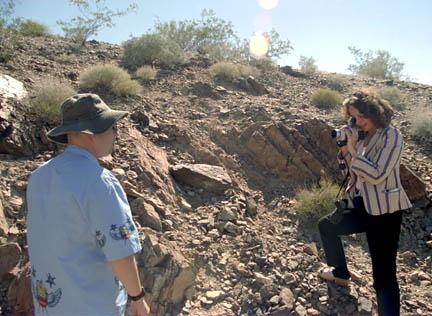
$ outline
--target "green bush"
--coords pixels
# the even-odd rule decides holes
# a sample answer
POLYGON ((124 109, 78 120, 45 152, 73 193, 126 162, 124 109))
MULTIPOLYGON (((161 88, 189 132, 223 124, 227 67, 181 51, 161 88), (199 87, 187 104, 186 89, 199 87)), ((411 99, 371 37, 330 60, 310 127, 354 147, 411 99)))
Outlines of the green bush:
POLYGON ((346 84, 346 80, 342 77, 339 75, 331 74, 333 75, 328 75, 325 81, 325 85, 330 89, 335 91, 342 92, 344 91, 344 87, 346 84))
POLYGON ((336 208, 334 202, 339 189, 339 187, 327 180, 321 180, 318 186, 315 186, 310 189, 301 189, 296 195, 296 201, 295 209, 300 223, 312 227, 317 227, 318 220, 331 212, 336 208))
POLYGON ((321 109, 333 109, 342 104, 342 99, 339 93, 335 91, 328 89, 321 88, 312 93, 311 99, 311 103, 321 109))
POLYGON ((414 140, 423 145, 431 146, 432 142, 432 120, 431 113, 423 113, 420 115, 418 115, 413 118, 410 133, 414 140))
POLYGON ((90 92, 104 94, 111 94, 119 96, 128 96, 137 95, 142 92, 142 87, 138 82, 131 79, 129 74, 126 71, 115 65, 108 64, 104 65, 95 66, 85 71, 81 76, 79 86, 81 92, 90 92))
POLYGON ((0 62, 8 63, 15 56, 16 50, 21 46, 22 37, 18 32, 19 25, 22 21, 18 18, 11 18, 15 10, 15 0, 5 0, 0 3, 0 62))
POLYGON ((139 38, 131 38, 123 43, 124 52, 121 58, 121 65, 131 70, 135 70, 142 66, 157 64, 161 66, 170 67, 180 64, 184 64, 186 62, 186 58, 184 52, 176 42, 164 38, 159 35, 153 34, 145 34, 139 38))
POLYGON ((356 75, 361 75, 374 78, 385 79, 395 79, 399 80, 404 77, 403 73, 404 63, 400 62, 397 58, 391 56, 391 55, 388 51, 382 50, 364 52, 362 50, 355 47, 348 47, 349 51, 353 54, 355 58, 356 64, 350 64, 348 68, 349 71, 356 75))
POLYGON ((249 62, 250 65, 264 72, 270 72, 275 71, 275 70, 277 66, 274 61, 269 58, 262 58, 260 59, 254 59, 249 62))
POLYGON ((157 70, 150 66, 146 65, 139 68, 137 70, 135 74, 135 77, 143 84, 145 84, 155 79, 157 72, 157 70))
POLYGON ((48 27, 40 23, 36 22, 32 20, 27 20, 25 21, 20 23, 19 28, 19 33, 23 36, 35 37, 39 37, 48 35, 48 27))
POLYGON ((234 64, 227 62, 220 62, 215 64, 210 67, 210 72, 214 78, 221 79, 225 79, 232 80, 236 78, 246 78, 251 75, 257 75, 257 69, 249 65, 234 64))
POLYGON ((300 56, 299 65, 302 72, 308 75, 315 73, 318 69, 318 68, 315 63, 316 62, 314 58, 312 57, 308 57, 308 58, 304 56, 300 56))
POLYGON ((394 109, 398 110, 402 110, 404 107, 403 101, 403 97, 399 89, 398 89, 394 87, 386 87, 379 90, 378 93, 383 99, 387 100, 394 109))
POLYGON ((46 122, 55 123, 61 121, 61 105, 65 99, 76 94, 76 91, 71 86, 56 79, 45 79, 35 84, 35 85, 30 94, 29 102, 31 106, 31 112, 36 115, 40 119, 46 122))

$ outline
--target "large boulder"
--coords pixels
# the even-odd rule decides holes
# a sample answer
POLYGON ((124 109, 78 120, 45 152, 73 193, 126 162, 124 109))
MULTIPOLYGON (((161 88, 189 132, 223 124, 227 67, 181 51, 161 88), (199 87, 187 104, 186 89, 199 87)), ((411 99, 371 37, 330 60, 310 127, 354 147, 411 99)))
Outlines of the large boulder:
POLYGON ((162 241, 156 235, 147 230, 147 235, 143 243, 143 249, 138 258, 138 262, 140 269, 140 277, 148 293, 146 297, 147 301, 150 302, 150 308, 155 315, 165 315, 165 312, 174 304, 182 303, 186 296, 187 290, 193 286, 197 273, 197 269, 178 251, 178 247, 169 241, 162 241))
POLYGON ((225 190, 229 189, 232 185, 232 181, 230 177, 223 167, 204 164, 180 164, 173 166, 170 170, 171 174, 176 180, 188 185, 199 188, 202 188, 209 192, 219 194, 223 194, 225 190))
POLYGON ((8 294, 8 304, 12 307, 11 316, 30 316, 34 315, 34 310, 32 290, 31 291, 30 263, 28 262, 19 275, 16 279, 14 279, 9 287, 8 294))
POLYGON ((230 131, 222 130, 215 134, 218 139, 230 152, 239 154, 249 159, 252 165, 256 164, 269 172, 296 184, 317 182, 323 177, 332 178, 340 182, 341 174, 336 157, 338 149, 334 141, 331 137, 331 128, 323 120, 314 119, 307 121, 296 122, 289 126, 281 122, 261 123, 255 123, 240 131, 233 127, 230 131))
POLYGON ((407 166, 401 163, 400 170, 400 176, 402 185, 408 196, 411 201, 419 200, 426 195, 426 184, 407 166))
POLYGON ((22 251, 20 246, 16 243, 8 243, 0 246, 0 282, 6 279, 12 279, 17 276, 17 266, 20 260, 22 251))

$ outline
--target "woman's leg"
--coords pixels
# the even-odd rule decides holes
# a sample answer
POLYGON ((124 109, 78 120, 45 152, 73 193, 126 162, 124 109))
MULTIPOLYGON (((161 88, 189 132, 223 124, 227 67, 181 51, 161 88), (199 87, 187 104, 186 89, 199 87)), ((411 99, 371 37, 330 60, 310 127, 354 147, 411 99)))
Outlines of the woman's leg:
POLYGON ((377 295, 378 308, 379 316, 400 316, 400 303, 399 288, 396 273, 396 260, 402 217, 402 210, 394 213, 377 216, 370 216, 370 224, 366 233, 372 260, 374 285, 377 295))
POLYGON ((326 216, 320 219, 318 225, 322 242, 328 265, 335 267, 333 274, 337 277, 347 279, 350 277, 347 265, 342 242, 340 236, 363 232, 367 230, 363 220, 365 212, 363 203, 360 203, 356 208, 347 214, 344 214, 341 221, 337 224, 332 223, 329 219, 329 215, 326 216))

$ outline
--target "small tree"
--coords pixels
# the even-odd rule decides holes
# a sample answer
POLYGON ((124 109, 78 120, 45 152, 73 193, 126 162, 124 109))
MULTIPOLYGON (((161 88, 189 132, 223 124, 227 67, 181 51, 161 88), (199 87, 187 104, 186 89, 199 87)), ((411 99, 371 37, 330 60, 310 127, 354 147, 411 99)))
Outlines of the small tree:
POLYGON ((133 3, 124 10, 118 10, 114 11, 108 8, 105 4, 105 0, 94 0, 94 9, 89 3, 89 1, 83 0, 69 0, 70 4, 78 7, 81 15, 74 18, 67 22, 59 20, 57 24, 61 26, 65 34, 65 36, 81 42, 83 46, 90 36, 97 35, 100 30, 105 27, 113 28, 115 25, 113 21, 114 18, 123 16, 137 9, 137 4, 133 3))
POLYGON ((206 53, 220 60, 235 58, 239 58, 240 55, 237 49, 237 44, 240 40, 233 28, 232 22, 221 19, 215 16, 215 11, 203 9, 200 20, 191 20, 162 22, 158 19, 154 27, 154 33, 171 42, 175 42, 186 53, 206 53))
POLYGON ((316 72, 318 68, 315 64, 316 60, 312 57, 308 57, 308 58, 304 56, 300 56, 299 62, 300 70, 306 74, 311 74, 316 72))
POLYGON ((0 3, 0 62, 6 62, 13 58, 16 50, 19 45, 20 39, 18 32, 19 25, 21 21, 19 18, 12 19, 12 15, 15 9, 15 0, 6 0, 1 2, 0 3))
POLYGON ((387 79, 395 79, 399 80, 403 75, 402 73, 404 65, 403 63, 399 62, 397 58, 391 56, 390 53, 384 50, 378 50, 374 52, 370 51, 366 53, 362 52, 360 49, 353 47, 348 47, 349 51, 353 54, 355 58, 356 64, 349 64, 348 70, 357 75, 362 75, 374 78, 387 79))
POLYGON ((272 28, 269 34, 270 40, 270 45, 269 50, 267 54, 267 57, 274 59, 279 59, 281 56, 289 54, 293 48, 291 45, 289 40, 282 40, 280 37, 279 33, 273 28, 272 28))

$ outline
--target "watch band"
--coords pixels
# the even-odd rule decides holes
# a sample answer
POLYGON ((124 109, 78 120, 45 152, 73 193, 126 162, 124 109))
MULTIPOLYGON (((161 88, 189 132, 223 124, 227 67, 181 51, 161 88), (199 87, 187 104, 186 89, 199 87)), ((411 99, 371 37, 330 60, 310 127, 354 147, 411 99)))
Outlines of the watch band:
POLYGON ((136 296, 132 296, 128 294, 128 298, 132 300, 132 301, 136 301, 139 300, 145 296, 145 291, 143 286, 142 286, 140 294, 139 294, 136 296))

